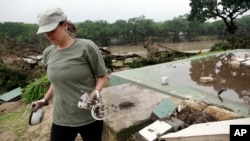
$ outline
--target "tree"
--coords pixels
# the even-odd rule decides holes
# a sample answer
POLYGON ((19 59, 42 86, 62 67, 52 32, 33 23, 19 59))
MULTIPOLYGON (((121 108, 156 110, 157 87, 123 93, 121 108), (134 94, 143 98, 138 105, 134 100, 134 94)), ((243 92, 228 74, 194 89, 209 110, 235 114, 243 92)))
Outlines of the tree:
POLYGON ((181 15, 183 16, 175 17, 173 20, 169 21, 168 22, 168 30, 171 34, 172 32, 172 38, 173 36, 172 40, 174 43, 177 42, 181 41, 182 35, 182 33, 186 32, 188 28, 189 22, 188 24, 188 20, 186 20, 186 15, 181 15))
POLYGON ((128 25, 127 22, 128 21, 122 20, 117 20, 115 23, 111 24, 110 29, 111 27, 111 32, 112 32, 111 34, 114 41, 113 42, 113 43, 118 44, 124 44, 128 43, 130 30, 127 25, 128 25))
POLYGON ((248 0, 190 0, 191 12, 189 16, 189 20, 204 22, 212 18, 216 19, 218 17, 222 19, 226 26, 226 32, 230 34, 230 35, 234 35, 237 29, 237 26, 235 20, 236 18, 244 13, 250 9, 250 1, 248 0))

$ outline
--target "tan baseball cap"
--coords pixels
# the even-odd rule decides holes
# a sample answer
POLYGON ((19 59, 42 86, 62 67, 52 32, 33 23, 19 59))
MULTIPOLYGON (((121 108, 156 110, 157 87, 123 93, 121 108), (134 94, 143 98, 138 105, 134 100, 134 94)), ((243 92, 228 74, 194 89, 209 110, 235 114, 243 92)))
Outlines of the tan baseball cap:
POLYGON ((55 29, 61 21, 65 21, 67 18, 67 16, 63 13, 62 9, 58 8, 52 8, 54 9, 49 9, 43 12, 41 12, 38 16, 38 22, 39 28, 37 32, 37 34, 48 32, 49 32, 55 29))

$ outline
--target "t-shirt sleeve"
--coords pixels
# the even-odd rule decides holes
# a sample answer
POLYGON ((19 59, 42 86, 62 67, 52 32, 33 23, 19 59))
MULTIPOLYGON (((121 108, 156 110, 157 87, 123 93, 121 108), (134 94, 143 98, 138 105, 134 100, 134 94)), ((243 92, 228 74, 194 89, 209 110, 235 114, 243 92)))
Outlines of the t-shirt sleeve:
POLYGON ((88 53, 87 57, 88 61, 88 62, 95 76, 102 76, 106 74, 107 72, 107 71, 103 57, 97 46, 94 42, 90 40, 88 44, 87 43, 88 53))
POLYGON ((52 49, 51 45, 50 47, 47 47, 43 52, 42 64, 45 70, 47 70, 48 64, 48 62, 49 54, 52 49))

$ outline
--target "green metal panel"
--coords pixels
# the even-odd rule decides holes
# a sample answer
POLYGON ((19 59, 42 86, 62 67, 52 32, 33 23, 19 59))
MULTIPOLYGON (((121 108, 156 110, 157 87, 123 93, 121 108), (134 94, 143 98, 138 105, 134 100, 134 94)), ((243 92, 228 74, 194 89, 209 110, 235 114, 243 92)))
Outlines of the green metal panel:
POLYGON ((166 99, 164 100, 153 110, 153 114, 159 118, 160 119, 164 118, 169 117, 171 116, 176 107, 177 106, 170 101, 171 100, 166 99))
POLYGON ((22 90, 19 86, 18 88, 16 88, 8 92, 3 94, 4 95, 0 95, 0 101, 4 101, 7 102, 12 100, 16 98, 22 94, 22 90))

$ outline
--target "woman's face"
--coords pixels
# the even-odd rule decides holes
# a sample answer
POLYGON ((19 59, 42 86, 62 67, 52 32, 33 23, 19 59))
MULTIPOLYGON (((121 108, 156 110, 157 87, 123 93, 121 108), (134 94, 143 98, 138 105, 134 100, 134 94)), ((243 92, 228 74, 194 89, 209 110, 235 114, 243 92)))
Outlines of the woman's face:
POLYGON ((60 45, 62 42, 64 38, 66 32, 65 28, 66 30, 66 24, 61 24, 61 25, 59 24, 53 31, 47 32, 45 33, 46 37, 52 44, 56 45, 60 45))

